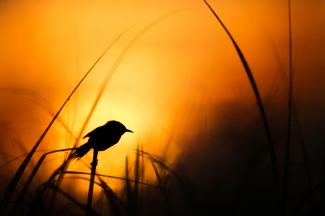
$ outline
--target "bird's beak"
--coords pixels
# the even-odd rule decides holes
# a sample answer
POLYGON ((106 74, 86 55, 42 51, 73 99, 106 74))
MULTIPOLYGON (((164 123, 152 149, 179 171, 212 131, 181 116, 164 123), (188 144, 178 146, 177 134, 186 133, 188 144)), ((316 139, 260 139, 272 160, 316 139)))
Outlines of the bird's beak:
POLYGON ((134 133, 132 130, 126 129, 126 132, 134 133))

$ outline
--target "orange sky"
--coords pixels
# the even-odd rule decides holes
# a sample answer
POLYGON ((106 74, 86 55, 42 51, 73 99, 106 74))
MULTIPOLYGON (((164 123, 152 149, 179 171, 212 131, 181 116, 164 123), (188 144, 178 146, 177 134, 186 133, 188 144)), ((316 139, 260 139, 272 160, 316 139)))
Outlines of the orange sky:
MULTIPOLYGON (((112 48, 85 81, 64 110, 60 117, 77 136, 98 92, 100 85, 117 57, 135 35, 149 23, 161 16, 175 10, 182 10, 164 19, 140 37, 130 49, 115 71, 87 127, 85 133, 111 119, 119 120, 136 132, 124 136, 118 145, 100 154, 98 172, 120 176, 126 155, 132 155, 138 143, 143 145, 145 150, 160 155, 167 142, 171 141, 169 151, 170 161, 187 148, 181 142, 186 139, 190 139, 193 128, 201 126, 201 114, 197 114, 195 110, 208 106, 234 100, 244 103, 254 103, 247 79, 237 56, 227 37, 202 1, 175 0, 161 1, 84 1, 42 1, 1 1, 0 6, 0 133, 9 134, 2 141, 7 153, 16 156, 28 151, 49 122, 52 116, 48 111, 56 112, 72 89, 102 52, 114 39, 120 33, 132 27, 112 48)), ((285 96, 285 70, 280 70, 282 64, 286 70, 287 56, 287 5, 282 1, 264 1, 252 0, 243 2, 238 1, 220 1, 212 4, 235 37, 247 58, 255 75, 263 96, 267 96, 278 88, 281 96, 285 96)), ((324 78, 320 72, 324 70, 324 31, 321 25, 325 22, 324 3, 318 0, 293 3, 294 56, 297 74, 297 95, 301 103, 307 103, 311 100, 318 102, 324 78)), ((56 149, 63 148, 73 143, 60 124, 56 123, 39 149, 56 149)), ((85 169, 84 165, 73 168, 85 169)))

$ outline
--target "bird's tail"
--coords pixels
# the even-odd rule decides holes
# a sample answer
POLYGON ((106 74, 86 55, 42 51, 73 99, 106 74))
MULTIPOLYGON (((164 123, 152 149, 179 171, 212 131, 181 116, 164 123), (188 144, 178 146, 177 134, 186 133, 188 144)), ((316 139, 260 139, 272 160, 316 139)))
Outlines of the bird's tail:
POLYGON ((84 144, 79 147, 72 153, 71 158, 74 159, 79 159, 85 155, 89 150, 90 152, 91 146, 92 145, 88 142, 84 144))

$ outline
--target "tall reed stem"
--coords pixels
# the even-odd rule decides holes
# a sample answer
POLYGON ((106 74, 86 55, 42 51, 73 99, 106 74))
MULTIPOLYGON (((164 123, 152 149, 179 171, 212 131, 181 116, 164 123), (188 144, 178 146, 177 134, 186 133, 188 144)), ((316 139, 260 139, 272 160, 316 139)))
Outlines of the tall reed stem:
POLYGON ((288 192, 289 182, 290 156, 291 144, 292 122, 292 113, 293 91, 293 78, 292 57, 292 30, 291 9, 291 0, 288 0, 288 30, 289 28, 288 36, 288 40, 289 48, 288 46, 289 68, 288 90, 288 104, 287 135, 287 140, 285 150, 284 172, 283 179, 283 195, 282 197, 283 201, 282 206, 283 204, 283 215, 287 215, 287 204, 288 192))
POLYGON ((94 149, 93 154, 93 160, 91 164, 91 172, 89 186, 87 202, 87 216, 91 216, 92 214, 92 206, 93 194, 94 182, 96 173, 96 169, 98 160, 97 161, 98 150, 94 149))

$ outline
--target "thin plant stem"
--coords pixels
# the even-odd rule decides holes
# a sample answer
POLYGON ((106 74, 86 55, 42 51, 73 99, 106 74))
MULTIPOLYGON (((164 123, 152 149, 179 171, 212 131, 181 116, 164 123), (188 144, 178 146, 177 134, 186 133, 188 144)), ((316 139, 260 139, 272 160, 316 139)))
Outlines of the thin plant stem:
POLYGON ((292 56, 292 28, 291 7, 291 0, 288 0, 288 30, 289 28, 288 36, 288 40, 289 48, 288 46, 289 68, 288 90, 288 113, 287 118, 288 116, 287 123, 287 140, 285 148, 284 174, 283 177, 283 198, 282 196, 283 202, 283 215, 287 215, 287 204, 288 192, 289 182, 290 160, 291 141, 292 125, 292 113, 293 91, 293 77, 292 56))
POLYGON ((65 197, 77 206, 83 210, 88 212, 89 211, 92 216, 99 215, 93 210, 95 209, 87 209, 89 208, 85 205, 76 200, 75 198, 68 193, 63 190, 59 188, 54 185, 50 184, 44 184, 43 187, 46 187, 51 189, 55 191, 56 192, 57 192, 65 197))
MULTIPOLYGON (((129 50, 138 40, 142 36, 163 20, 172 15, 183 11, 184 9, 180 10, 176 10, 160 16, 152 22, 147 25, 132 38, 120 54, 116 59, 111 67, 108 72, 107 75, 101 84, 99 91, 96 98, 86 119, 80 132, 74 147, 76 147, 76 146, 80 140, 82 135, 96 108, 104 92, 114 73, 117 69, 125 57, 128 53, 129 50)), ((60 170, 66 171, 69 165, 69 160, 65 160, 60 168, 60 170)), ((64 179, 64 173, 66 172, 61 172, 60 176, 59 177, 60 181, 58 181, 58 187, 63 177, 64 179)))
POLYGON ((163 180, 163 179, 159 173, 158 169, 154 161, 152 160, 151 159, 151 163, 154 169, 154 170, 159 186, 163 189, 161 190, 164 201, 165 201, 168 213, 168 215, 174 216, 175 215, 171 206, 170 199, 169 201, 168 193, 166 189, 166 185, 163 180))
MULTIPOLYGON (((299 118, 299 113, 297 109, 297 102, 296 104, 293 96, 292 101, 292 125, 294 125, 296 132, 299 137, 298 141, 299 140, 302 151, 303 156, 303 160, 306 176, 306 181, 309 191, 311 191, 313 187, 312 182, 312 175, 310 167, 310 159, 308 153, 308 148, 307 148, 303 129, 301 122, 299 118)), ((279 53, 277 53, 274 43, 271 39, 270 41, 268 42, 272 44, 271 48, 272 52, 273 50, 274 56, 279 64, 279 69, 281 72, 285 72, 286 71, 284 65, 281 61, 281 57, 280 57, 279 53)), ((288 78, 289 77, 285 76, 280 77, 286 81, 284 82, 288 82, 288 78)), ((292 65, 292 71, 294 71, 294 64, 292 60, 293 67, 292 65)), ((268 98, 273 96, 274 95, 269 94, 268 98)), ((270 86, 275 86, 276 83, 275 83, 270 86)), ((280 75, 283 75, 284 73, 280 73, 280 75)))
POLYGON ((88 192, 87 205, 87 216, 91 216, 92 214, 92 207, 93 193, 95 177, 96 173, 96 169, 98 161, 97 158, 98 154, 98 150, 94 149, 93 152, 93 159, 91 165, 91 172, 89 186, 88 192))
MULTIPOLYGON (((0 205, 2 209, 6 209, 7 204, 16 188, 19 181, 30 161, 32 157, 43 140, 45 136, 53 124, 54 123, 65 106, 77 90, 86 78, 92 71, 93 69, 97 64, 104 56, 114 43, 114 41, 111 45, 106 48, 100 56, 93 64, 82 78, 73 89, 52 119, 51 121, 42 134, 33 147, 27 155, 24 160, 19 167, 11 180, 6 188, 0 205)), ((116 41, 119 37, 115 39, 116 41)))
MULTIPOLYGON (((126 181, 128 181, 139 184, 152 188, 158 189, 162 189, 158 186, 154 185, 139 181, 135 179, 131 179, 127 178, 114 176, 109 175, 97 174, 96 172, 96 176, 99 177, 104 177, 108 178, 121 180, 126 181)), ((65 174, 83 175, 90 175, 90 173, 74 171, 65 171, 65 174)))
POLYGON ((11 212, 10 215, 16 215, 17 210, 18 210, 20 205, 22 202, 29 187, 37 173, 42 164, 46 157, 50 154, 61 152, 74 150, 76 148, 66 148, 68 149, 63 149, 55 150, 47 152, 42 155, 37 163, 29 176, 29 177, 23 188, 19 194, 14 206, 13 207, 11 212))
MULTIPOLYGON (((109 78, 106 78, 103 83, 99 94, 98 94, 92 107, 86 118, 85 122, 84 122, 77 138, 73 147, 75 148, 80 141, 88 123, 90 120, 101 97, 103 90, 104 87, 102 86, 106 86, 109 81, 109 78)), ((59 170, 64 171, 66 171, 69 166, 70 160, 69 161, 72 151, 66 160, 65 160, 59 170)), ((123 32, 116 37, 109 46, 108 48, 110 48, 125 34, 131 29, 129 28, 123 32)), ((64 172, 60 172, 60 174, 58 178, 57 185, 59 187, 64 177, 64 172)), ((114 73, 114 71, 110 71, 110 73, 114 73)))

